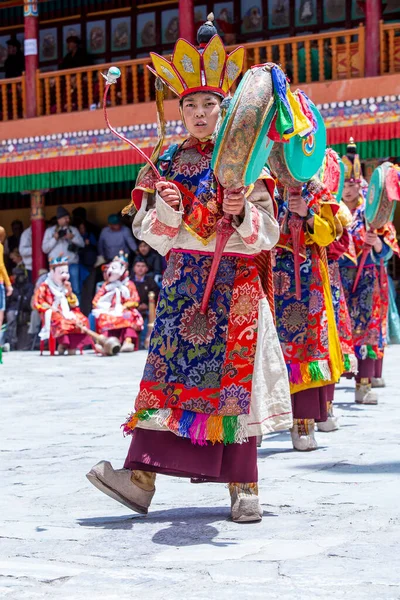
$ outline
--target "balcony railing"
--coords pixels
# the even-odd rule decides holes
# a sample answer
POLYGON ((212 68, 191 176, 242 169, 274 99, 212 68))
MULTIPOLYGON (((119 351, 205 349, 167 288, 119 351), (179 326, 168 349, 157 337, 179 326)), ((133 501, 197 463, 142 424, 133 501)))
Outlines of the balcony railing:
POLYGON ((400 72, 400 23, 383 23, 381 20, 380 27, 380 42, 381 46, 380 59, 380 69, 381 75, 386 74, 391 74, 400 72))
MULTIPOLYGON (((266 62, 279 63, 294 84, 331 80, 346 79, 364 76, 365 39, 363 25, 354 29, 245 44, 246 53, 245 68, 266 62)), ((37 116, 74 112, 99 107, 101 103, 105 84, 101 72, 106 72, 111 64, 103 64, 75 69, 52 72, 36 72, 36 84, 37 116)), ((111 106, 118 106, 148 102, 154 99, 154 91, 153 78, 146 67, 150 62, 149 58, 144 58, 120 62, 121 76, 116 85, 111 86, 109 101, 111 106)), ((24 114, 24 77, 13 80, 0 80, 1 116, 3 120, 21 118, 24 114)), ((167 91, 167 97, 172 97, 171 92, 167 91)))
POLYGON ((0 91, 0 120, 5 121, 10 120, 14 120, 22 118, 25 116, 25 102, 26 98, 25 89, 25 76, 1 80, 0 91))

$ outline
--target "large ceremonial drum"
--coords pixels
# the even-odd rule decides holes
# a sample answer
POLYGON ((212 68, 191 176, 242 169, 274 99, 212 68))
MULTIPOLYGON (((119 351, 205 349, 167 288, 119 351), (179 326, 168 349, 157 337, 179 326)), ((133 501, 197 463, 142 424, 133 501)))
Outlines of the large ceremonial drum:
POLYGON ((320 113, 314 104, 310 103, 310 107, 315 117, 318 127, 316 133, 305 137, 301 137, 297 135, 291 138, 288 143, 274 143, 269 156, 268 163, 272 171, 278 178, 282 184, 288 187, 298 187, 299 183, 304 183, 310 180, 318 171, 321 167, 325 154, 327 137, 324 122, 320 113))
POLYGON ((268 132, 276 110, 274 99, 271 66, 266 64, 247 71, 233 96, 217 137, 211 164, 217 179, 224 188, 233 189, 240 189, 254 183, 258 178, 267 161, 273 143, 268 137, 268 132))
POLYGON ((386 189, 386 178, 389 171, 393 166, 391 162, 386 162, 374 169, 369 185, 366 199, 365 216, 367 223, 371 229, 380 229, 393 219, 396 206, 395 202, 391 201, 388 197, 386 189))

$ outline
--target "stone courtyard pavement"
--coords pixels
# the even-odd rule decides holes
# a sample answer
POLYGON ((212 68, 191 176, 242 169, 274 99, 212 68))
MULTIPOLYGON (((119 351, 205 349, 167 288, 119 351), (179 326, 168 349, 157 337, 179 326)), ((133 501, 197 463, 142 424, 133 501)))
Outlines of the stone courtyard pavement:
POLYGON ((100 459, 110 459, 116 468, 121 468, 130 440, 123 437, 119 427, 132 407, 145 359, 145 352, 104 359, 90 354, 74 357, 40 357, 35 353, 12 353, 4 356, 4 364, 0 368, 1 431, 0 562, 0 598, 6 600, 45 599, 81 600, 164 599, 172 600, 279 599, 329 599, 372 600, 400 598, 400 375, 400 346, 388 348, 384 371, 388 386, 380 392, 380 404, 373 408, 353 404, 354 383, 344 380, 339 384, 336 412, 341 418, 341 430, 330 434, 317 433, 320 449, 311 453, 293 452, 288 432, 266 436, 259 452, 260 488, 265 516, 261 524, 238 525, 229 521, 229 495, 225 486, 217 484, 192 485, 188 482, 160 476, 151 513, 146 518, 136 515, 93 488, 84 475, 100 459))

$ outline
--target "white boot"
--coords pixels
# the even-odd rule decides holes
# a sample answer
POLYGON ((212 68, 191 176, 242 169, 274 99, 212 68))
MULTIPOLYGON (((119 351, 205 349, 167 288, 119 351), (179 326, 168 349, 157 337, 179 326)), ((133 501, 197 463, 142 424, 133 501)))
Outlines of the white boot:
POLYGON ((340 427, 338 422, 338 418, 334 416, 332 402, 329 402, 328 413, 328 417, 326 421, 324 422, 317 423, 317 427, 318 431, 325 432, 331 432, 339 429, 340 427))
POLYGON ((233 521, 242 523, 262 521, 262 511, 258 496, 258 488, 257 484, 229 483, 229 489, 231 497, 231 516, 233 521))
POLYGON ((363 379, 360 383, 356 383, 355 398, 355 402, 359 404, 372 405, 378 405, 378 397, 377 393, 372 391, 371 387, 371 383, 363 383, 363 379))
POLYGON ((381 377, 377 378, 373 377, 371 380, 371 387, 374 388, 382 388, 386 387, 386 385, 385 380, 381 377))
POLYGON ((102 492, 134 511, 143 514, 147 514, 150 504, 155 492, 155 474, 141 471, 133 471, 125 469, 114 470, 110 462, 106 461, 101 461, 94 466, 86 476, 89 481, 102 492))
POLYGON ((294 419, 293 424, 293 428, 290 430, 294 449, 301 451, 311 451, 317 449, 318 445, 314 435, 315 425, 315 420, 306 419, 294 419))
POLYGON ((131 340, 131 338, 126 338, 123 343, 121 348, 121 352, 133 352, 135 351, 135 347, 131 340))

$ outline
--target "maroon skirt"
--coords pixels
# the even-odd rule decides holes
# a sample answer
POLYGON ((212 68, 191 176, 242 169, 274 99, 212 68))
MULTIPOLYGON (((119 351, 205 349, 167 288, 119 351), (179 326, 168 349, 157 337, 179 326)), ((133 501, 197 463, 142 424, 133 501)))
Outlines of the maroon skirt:
POLYGON ((209 482, 217 482, 228 483, 232 482, 245 483, 256 483, 258 479, 256 437, 251 437, 248 442, 241 444, 230 444, 226 445, 219 443, 202 446, 192 444, 190 439, 179 437, 168 431, 156 431, 137 428, 133 431, 130 447, 125 461, 124 468, 132 470, 139 470, 179 477, 196 478, 209 482))
POLYGON ((359 382, 363 379, 367 379, 371 380, 372 377, 381 377, 376 373, 382 373, 382 369, 383 361, 379 361, 371 358, 367 358, 365 359, 358 359, 358 372, 356 376, 356 381, 359 382))
POLYGON ((322 387, 312 388, 295 393, 291 396, 293 412, 293 418, 298 419, 312 419, 318 422, 322 422, 326 421, 328 416, 327 407, 331 396, 330 391, 331 385, 323 386, 322 387))

